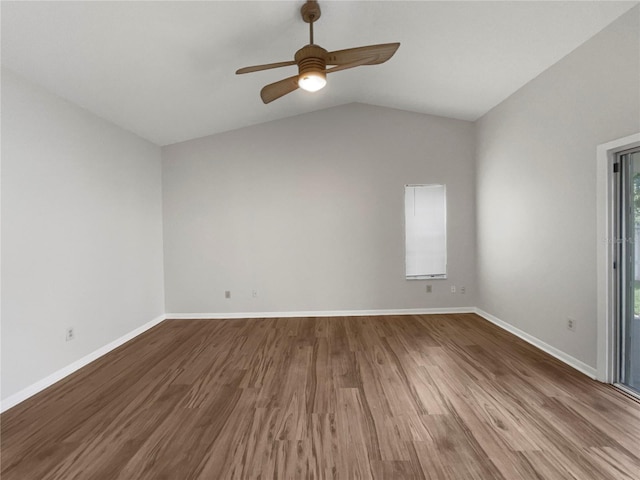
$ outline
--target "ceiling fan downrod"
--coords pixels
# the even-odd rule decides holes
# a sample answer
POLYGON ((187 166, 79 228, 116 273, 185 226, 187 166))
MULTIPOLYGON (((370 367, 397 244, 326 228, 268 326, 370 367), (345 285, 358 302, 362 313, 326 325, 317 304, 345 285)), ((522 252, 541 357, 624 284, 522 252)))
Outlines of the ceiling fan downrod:
POLYGON ((321 15, 321 11, 317 0, 308 0, 301 8, 301 14, 303 21, 309 23, 310 27, 310 45, 314 45, 314 39, 313 26, 314 22, 318 20, 321 15))

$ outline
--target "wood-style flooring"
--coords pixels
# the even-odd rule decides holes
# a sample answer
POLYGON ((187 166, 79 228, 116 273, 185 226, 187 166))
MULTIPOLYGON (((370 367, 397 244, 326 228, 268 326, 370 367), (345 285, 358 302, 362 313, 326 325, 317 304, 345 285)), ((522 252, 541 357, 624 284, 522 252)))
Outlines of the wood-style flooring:
POLYGON ((249 319, 239 320, 168 320, 37 395, 1 415, 1 480, 58 479, 169 479, 173 480, 250 478, 271 479, 523 479, 640 479, 640 404, 609 387, 592 380, 474 314, 367 317, 249 319))

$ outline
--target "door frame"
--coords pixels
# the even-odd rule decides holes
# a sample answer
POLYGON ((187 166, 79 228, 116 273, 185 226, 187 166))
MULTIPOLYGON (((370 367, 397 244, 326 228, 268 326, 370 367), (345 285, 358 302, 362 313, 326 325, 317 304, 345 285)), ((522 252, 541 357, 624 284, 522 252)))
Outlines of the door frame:
POLYGON ((616 357, 618 350, 616 334, 617 308, 617 294, 616 290, 617 272, 614 268, 617 245, 615 228, 616 220, 613 210, 615 203, 614 195, 616 191, 614 183, 616 181, 613 166, 619 153, 633 148, 640 147, 640 132, 599 145, 597 149, 596 193, 597 197, 597 336, 597 356, 596 379, 602 382, 609 383, 617 382, 616 357))

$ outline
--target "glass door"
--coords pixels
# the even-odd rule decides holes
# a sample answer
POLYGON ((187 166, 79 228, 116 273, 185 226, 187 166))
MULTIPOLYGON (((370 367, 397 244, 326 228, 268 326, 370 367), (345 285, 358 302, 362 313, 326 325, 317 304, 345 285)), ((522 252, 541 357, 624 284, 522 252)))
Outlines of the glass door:
POLYGON ((618 162, 621 175, 620 222, 620 244, 621 248, 620 257, 620 312, 618 326, 619 376, 619 383, 639 394, 640 394, 640 149, 619 154, 618 162))

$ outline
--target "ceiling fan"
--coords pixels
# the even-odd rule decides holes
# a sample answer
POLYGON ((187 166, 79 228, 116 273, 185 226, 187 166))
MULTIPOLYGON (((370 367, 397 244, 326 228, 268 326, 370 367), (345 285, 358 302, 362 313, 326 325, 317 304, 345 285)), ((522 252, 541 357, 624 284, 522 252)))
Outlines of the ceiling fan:
POLYGON ((299 88, 312 92, 320 90, 326 85, 326 74, 364 65, 374 65, 384 63, 392 57, 401 43, 392 43, 372 45, 329 52, 314 43, 313 30, 313 23, 319 19, 321 12, 317 0, 307 0, 301 9, 302 19, 310 25, 310 42, 295 53, 294 60, 247 67, 237 70, 235 74, 241 74, 289 66, 297 65, 299 73, 296 75, 265 86, 260 93, 262 99, 265 104, 269 103, 299 88), (327 65, 336 65, 328 69, 327 65))

